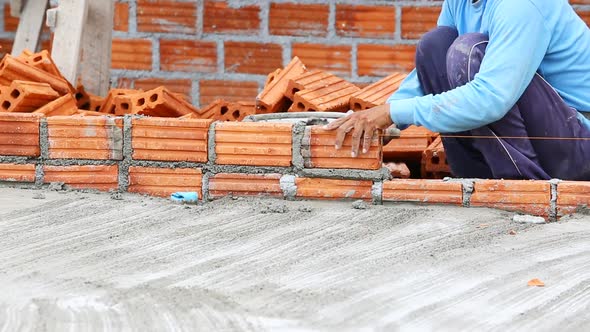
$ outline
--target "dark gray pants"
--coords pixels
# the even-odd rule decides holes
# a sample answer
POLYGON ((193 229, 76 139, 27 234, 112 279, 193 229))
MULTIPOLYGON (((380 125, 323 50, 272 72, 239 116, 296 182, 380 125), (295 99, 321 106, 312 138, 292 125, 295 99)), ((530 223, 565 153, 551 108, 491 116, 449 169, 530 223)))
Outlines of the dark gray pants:
MULTIPOLYGON (((473 130, 457 133, 444 133, 443 143, 453 175, 459 177, 521 179, 545 179, 556 178, 572 180, 590 180, 590 140, 570 140, 566 138, 590 138, 590 131, 585 128, 577 118, 577 111, 567 105, 558 94, 541 76, 537 74, 516 104, 501 120, 473 130)), ((455 28, 439 27, 423 36, 417 48, 416 64, 419 81, 425 94, 438 94, 463 85, 472 80, 477 72, 484 57, 488 39, 484 34, 472 33, 459 36, 455 28), (471 53, 467 54, 461 50, 470 49, 471 53)), ((465 110, 465 112, 477 112, 477 110, 465 110)))

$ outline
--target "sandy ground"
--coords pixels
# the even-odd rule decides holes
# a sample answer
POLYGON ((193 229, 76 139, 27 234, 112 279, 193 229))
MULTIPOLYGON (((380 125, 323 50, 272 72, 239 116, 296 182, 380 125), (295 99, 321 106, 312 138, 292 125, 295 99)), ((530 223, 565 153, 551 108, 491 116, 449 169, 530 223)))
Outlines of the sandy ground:
POLYGON ((590 325, 590 217, 576 217, 560 224, 526 225, 511 223, 512 214, 493 210, 403 205, 376 206, 365 210, 354 210, 351 203, 289 202, 274 200, 222 200, 202 206, 177 206, 167 201, 124 194, 123 200, 112 200, 109 194, 100 194, 0 188, 0 331, 208 331, 306 331, 411 330, 583 331, 590 325), (547 283, 545 288, 527 287, 527 281, 536 277, 547 283), (45 199, 32 199, 42 193, 45 199))

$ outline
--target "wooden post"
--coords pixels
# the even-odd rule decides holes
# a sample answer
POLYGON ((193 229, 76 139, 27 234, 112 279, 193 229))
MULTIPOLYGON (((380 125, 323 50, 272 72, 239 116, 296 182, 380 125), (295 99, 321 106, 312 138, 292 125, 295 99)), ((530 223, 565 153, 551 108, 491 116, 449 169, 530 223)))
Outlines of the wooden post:
POLYGON ((80 66, 80 79, 84 86, 86 91, 102 96, 106 95, 110 85, 111 52, 114 9, 114 2, 111 0, 104 0, 98 1, 94 0, 89 2, 88 17, 84 31, 82 41, 82 50, 80 66))
MULTIPOLYGON (((58 8, 48 10, 48 23, 55 23, 55 28, 52 52, 52 57, 63 76, 72 84, 76 85, 78 67, 82 42, 82 36, 88 12, 88 0, 60 0, 58 8)), ((95 0, 94 2, 104 2, 95 0)))
POLYGON ((38 45, 46 11, 48 6, 48 0, 30 0, 26 1, 21 14, 20 9, 23 2, 19 1, 11 0, 11 14, 14 16, 20 16, 19 24, 17 30, 15 40, 13 46, 12 55, 19 56, 25 48, 35 52, 38 45), (17 8, 19 15, 14 15, 17 8))

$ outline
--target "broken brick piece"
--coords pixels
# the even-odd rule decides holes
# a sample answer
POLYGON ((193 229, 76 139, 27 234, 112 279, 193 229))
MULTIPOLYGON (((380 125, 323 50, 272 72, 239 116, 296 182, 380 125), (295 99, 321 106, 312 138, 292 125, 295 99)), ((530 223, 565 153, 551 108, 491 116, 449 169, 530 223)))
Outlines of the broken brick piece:
POLYGON ((366 87, 351 96, 350 101, 350 110, 357 111, 368 109, 376 106, 383 105, 392 94, 397 91, 402 82, 406 78, 407 74, 398 73, 394 73, 373 84, 366 87))
POLYGON ((424 151, 422 157, 422 177, 425 178, 427 177, 432 178, 443 178, 451 175, 451 171, 448 163, 446 157, 446 155, 442 141, 442 139, 439 135, 424 151))
POLYGON ((78 189, 94 189, 104 191, 116 190, 118 187, 118 165, 102 166, 92 165, 84 166, 74 165, 72 166, 43 166, 44 176, 44 183, 62 182, 70 187, 78 189))
POLYGON ((137 167, 132 166, 129 170, 129 184, 128 191, 130 192, 161 197, 167 197, 176 192, 197 192, 199 197, 202 198, 202 169, 176 168, 137 167))
POLYGON ((292 158, 292 124, 286 123, 267 123, 245 122, 224 122, 215 124, 215 149, 217 157, 216 163, 223 165, 271 166, 282 166, 286 167, 291 166, 292 158))
POLYGON ((208 133, 212 120, 200 119, 185 119, 146 117, 132 119, 132 143, 133 153, 132 158, 136 160, 167 161, 174 161, 179 162, 183 161, 207 163, 208 159, 208 133))
POLYGON ((78 114, 78 110, 75 98, 72 94, 66 94, 61 97, 52 101, 40 108, 32 113, 42 114, 45 116, 70 115, 78 114))
POLYGON ((304 73, 306 70, 305 66, 298 57, 294 57, 288 65, 282 70, 276 71, 269 76, 264 88, 256 98, 256 105, 257 113, 261 114, 268 113, 273 113, 287 109, 289 100, 285 98, 284 94, 289 83, 289 80, 297 77, 304 73))
POLYGON ((29 65, 13 57, 9 54, 6 54, 0 64, 0 85, 8 86, 13 81, 17 80, 44 83, 48 84, 56 91, 60 94, 74 93, 76 92, 69 82, 61 77, 55 76, 40 69, 29 65))
POLYGON ((283 197, 283 192, 280 185, 281 174, 245 174, 219 173, 210 178, 209 183, 209 196, 212 198, 218 198, 228 196, 260 196, 283 197))
POLYGON ((77 105, 78 109, 99 112, 103 102, 104 98, 93 94, 86 91, 85 90, 83 85, 79 85, 76 92, 75 96, 77 101, 77 105))
POLYGON ((221 120, 221 116, 229 112, 229 103, 223 100, 219 99, 213 102, 200 110, 197 114, 191 117, 202 119, 206 119, 221 120))
POLYGON ((396 163, 394 162, 390 162, 388 163, 384 163, 383 166, 389 170, 390 174, 393 178, 399 178, 406 179, 410 177, 411 173, 408 167, 405 163, 401 162, 396 163))
POLYGON ((511 180, 477 180, 474 185, 474 190, 470 201, 472 206, 495 208, 504 210, 527 213, 532 215, 545 217, 549 216, 551 197, 551 186, 549 182, 545 181, 511 180))
POLYGON ((2 102, 0 105, 2 111, 13 112, 22 112, 29 113, 34 111, 48 103, 60 97, 60 95, 47 84, 43 83, 14 80, 8 89, 3 89, 7 92, 1 95, 2 102))
POLYGON ((580 209, 588 209, 590 206, 590 182, 584 181, 563 181, 558 183, 557 188, 557 208, 558 216, 561 216, 574 213, 580 209))
POLYGON ((391 140, 388 144, 383 147, 383 152, 384 160, 389 161, 421 161, 423 153, 433 141, 437 134, 423 127, 412 126, 411 126, 406 129, 401 131, 401 136, 391 140))
POLYGON ((421 203, 444 204, 461 205, 463 202, 463 195, 462 184, 458 182, 449 182, 438 180, 408 179, 395 179, 397 180, 385 181, 383 184, 383 193, 382 200, 392 202, 416 202, 421 203))
POLYGON ((144 91, 141 90, 123 89, 110 89, 100 109, 100 112, 110 114, 115 114, 116 107, 115 102, 115 97, 118 96, 123 95, 136 94, 144 91))
POLYGON ((13 182, 35 182, 36 176, 36 166, 33 164, 0 164, 0 181, 13 182))
POLYGON ((55 116, 47 118, 48 131, 49 157, 53 159, 80 159, 103 160, 122 160, 123 130, 123 122, 121 118, 101 117, 83 117, 61 116, 55 116))
POLYGON ((173 93, 164 87, 160 87, 158 88, 147 91, 139 96, 135 95, 131 96, 132 105, 130 105, 131 113, 134 114, 158 117, 179 117, 187 114, 194 113, 198 114, 198 110, 185 99, 178 94, 173 93))
POLYGON ((243 101, 239 102, 232 102, 228 104, 226 113, 222 115, 218 118, 222 121, 241 121, 247 116, 255 114, 256 106, 254 102, 243 101))
POLYGON ((329 131, 317 126, 305 128, 305 133, 302 145, 302 153, 304 160, 304 164, 306 168, 326 168, 349 169, 361 169, 376 170, 382 168, 382 146, 379 132, 375 133, 369 149, 367 153, 362 153, 362 145, 357 157, 351 157, 352 145, 352 133, 347 135, 340 150, 335 150, 336 135, 336 131, 329 131))
POLYGON ((312 199, 321 199, 344 200, 348 199, 353 200, 358 200, 360 199, 368 201, 372 200, 372 188, 373 182, 368 180, 345 180, 316 178, 296 178, 296 185, 297 189, 296 198, 312 199))
POLYGON ((40 120, 42 116, 38 114, 20 113, 12 113, 0 112, 0 155, 7 156, 15 156, 36 157, 40 157, 40 120))

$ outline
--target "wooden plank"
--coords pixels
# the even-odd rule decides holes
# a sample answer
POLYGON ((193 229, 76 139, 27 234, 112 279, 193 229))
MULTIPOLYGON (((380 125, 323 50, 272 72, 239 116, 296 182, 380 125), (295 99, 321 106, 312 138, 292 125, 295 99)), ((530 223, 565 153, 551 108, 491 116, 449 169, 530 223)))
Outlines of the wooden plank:
POLYGON ((77 73, 80 55, 82 40, 82 35, 86 21, 88 9, 88 0, 60 0, 58 8, 55 11, 55 28, 52 52, 52 57, 63 76, 72 84, 76 86, 77 73))
POLYGON ((112 46, 112 38, 114 7, 114 1, 90 1, 88 6, 88 18, 84 29, 82 41, 82 50, 80 68, 80 78, 85 90, 94 94, 102 96, 106 95, 110 85, 111 50, 112 46))
MULTIPOLYGON (((38 45, 45 14, 48 6, 48 0, 28 0, 24 5, 20 18, 12 51, 12 55, 19 56, 23 50, 28 49, 35 52, 38 45)), ((15 3, 16 6, 20 5, 15 3)))

